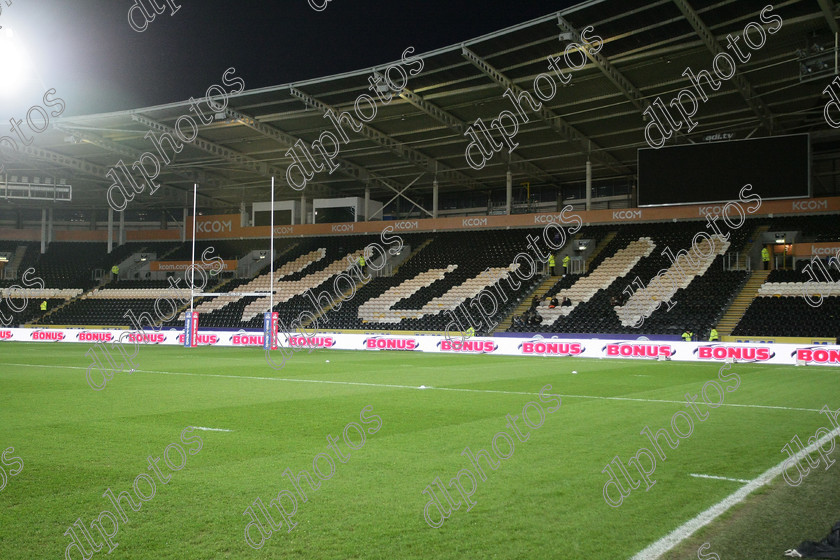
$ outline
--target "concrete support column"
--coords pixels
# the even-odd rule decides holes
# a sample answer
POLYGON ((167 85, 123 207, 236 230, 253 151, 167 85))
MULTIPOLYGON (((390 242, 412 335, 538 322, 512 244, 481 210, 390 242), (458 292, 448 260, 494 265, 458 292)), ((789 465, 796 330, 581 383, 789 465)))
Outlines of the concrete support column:
POLYGON ((124 245, 126 241, 125 222, 125 211, 121 212, 120 211, 119 230, 119 241, 118 245, 124 245))
POLYGON ((365 187, 364 211, 364 220, 366 223, 369 219, 370 211, 370 190, 369 186, 365 187))
POLYGON ((54 210, 51 206, 48 210, 48 218, 47 239, 48 244, 52 242, 54 238, 54 210))
POLYGON ((40 251, 43 255, 46 251, 47 239, 47 209, 42 207, 41 220, 41 247, 40 251))
POLYGON ((586 166, 586 211, 591 210, 592 186, 592 172, 591 161, 587 159, 586 166))
POLYGON ((113 215, 114 211, 109 205, 108 214, 108 219, 107 234, 108 246, 107 251, 109 255, 112 252, 113 246, 113 215))
POLYGON ((433 218, 436 219, 438 218, 439 204, 439 184, 436 178, 433 183, 433 193, 432 210, 433 218))
POLYGON ((305 194, 301 194, 301 210, 300 212, 301 224, 306 224, 307 222, 306 198, 305 194))
POLYGON ((240 227, 249 227, 249 219, 246 205, 243 201, 240 205, 240 227))
POLYGON ((189 216, 187 207, 184 207, 183 210, 182 228, 181 235, 181 241, 184 242, 186 241, 187 223, 189 216))
POLYGON ((506 174, 506 215, 510 215, 512 210, 512 173, 508 170, 506 174))

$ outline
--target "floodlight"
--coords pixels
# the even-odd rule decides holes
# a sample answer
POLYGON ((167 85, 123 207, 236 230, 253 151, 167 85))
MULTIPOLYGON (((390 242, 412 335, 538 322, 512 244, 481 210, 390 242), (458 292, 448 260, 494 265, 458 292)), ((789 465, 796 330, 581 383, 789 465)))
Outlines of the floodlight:
POLYGON ((5 27, 0 32, 0 74, 3 78, 3 88, 0 88, 0 95, 6 98, 14 97, 27 86, 32 74, 32 63, 24 46, 11 28, 5 27))

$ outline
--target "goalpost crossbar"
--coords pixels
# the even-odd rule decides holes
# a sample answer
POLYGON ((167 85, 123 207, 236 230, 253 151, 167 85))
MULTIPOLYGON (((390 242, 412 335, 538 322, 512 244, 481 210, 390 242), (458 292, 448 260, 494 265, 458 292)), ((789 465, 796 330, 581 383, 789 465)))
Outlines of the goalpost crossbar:
POLYGON ((264 297, 268 297, 272 294, 267 291, 263 292, 203 292, 195 293, 193 297, 199 298, 202 297, 209 297, 232 296, 243 297, 247 296, 264 297))

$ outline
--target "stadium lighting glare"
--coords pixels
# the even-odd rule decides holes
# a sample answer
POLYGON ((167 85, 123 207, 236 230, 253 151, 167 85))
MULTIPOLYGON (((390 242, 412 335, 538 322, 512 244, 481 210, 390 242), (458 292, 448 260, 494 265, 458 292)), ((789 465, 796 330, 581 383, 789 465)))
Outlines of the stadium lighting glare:
POLYGON ((0 96, 7 98, 15 96, 25 89, 32 77, 32 62, 24 46, 11 28, 5 27, 0 30, 0 74, 3 78, 3 88, 0 88, 0 96))

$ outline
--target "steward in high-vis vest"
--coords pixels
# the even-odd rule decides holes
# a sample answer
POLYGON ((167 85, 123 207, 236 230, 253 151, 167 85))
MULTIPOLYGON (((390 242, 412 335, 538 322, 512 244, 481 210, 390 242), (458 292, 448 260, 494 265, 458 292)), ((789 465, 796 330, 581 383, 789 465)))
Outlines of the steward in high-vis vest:
POLYGON ((555 267, 556 263, 554 254, 550 254, 549 257, 548 263, 550 270, 550 275, 553 276, 555 275, 555 267))
POLYGON ((718 341, 719 339, 718 331, 716 329, 712 328, 710 332, 709 341, 718 341))
POLYGON ((686 329, 682 335, 681 335, 684 340, 684 341, 689 342, 691 341, 693 337, 693 333, 688 329, 686 329))
POLYGON ((568 274, 568 271, 570 262, 570 258, 567 254, 563 259, 564 275, 568 274))
POLYGON ((769 270, 770 254, 768 250, 767 247, 764 247, 761 252, 762 258, 762 260, 764 264, 764 270, 769 270))
POLYGON ((42 312, 46 312, 47 310, 47 301, 45 300, 43 300, 40 305, 40 309, 42 312))

